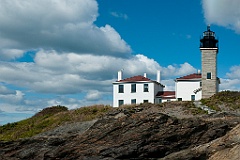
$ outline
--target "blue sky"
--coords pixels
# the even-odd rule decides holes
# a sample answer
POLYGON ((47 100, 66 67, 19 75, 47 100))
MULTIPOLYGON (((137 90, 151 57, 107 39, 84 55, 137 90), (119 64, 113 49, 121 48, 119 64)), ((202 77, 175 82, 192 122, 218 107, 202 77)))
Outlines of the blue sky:
POLYGON ((116 80, 118 70, 124 69, 123 78, 146 73, 152 80, 156 79, 156 73, 160 68, 162 82, 168 90, 174 90, 174 78, 196 72, 201 68, 199 45, 200 37, 209 23, 219 39, 218 74, 222 82, 220 90, 240 90, 240 65, 239 61, 240 41, 240 2, 236 0, 203 0, 199 1, 187 0, 170 0, 166 1, 154 0, 46 0, 39 1, 35 0, 9 0, 0 2, 0 120, 0 124, 17 121, 29 117, 44 108, 54 105, 64 105, 71 109, 94 104, 112 104, 112 82, 116 80))

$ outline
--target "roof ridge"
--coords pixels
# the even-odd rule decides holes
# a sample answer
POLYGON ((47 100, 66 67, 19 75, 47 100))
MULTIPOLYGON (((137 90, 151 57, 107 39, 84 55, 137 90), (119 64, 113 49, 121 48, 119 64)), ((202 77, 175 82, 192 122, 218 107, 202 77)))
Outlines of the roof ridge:
POLYGON ((193 74, 188 74, 188 75, 177 78, 176 79, 176 80, 187 79, 200 79, 202 77, 201 73, 191 73, 193 74))
POLYGON ((117 82, 131 81, 154 81, 150 79, 141 75, 136 75, 138 76, 134 76, 120 80, 117 82))

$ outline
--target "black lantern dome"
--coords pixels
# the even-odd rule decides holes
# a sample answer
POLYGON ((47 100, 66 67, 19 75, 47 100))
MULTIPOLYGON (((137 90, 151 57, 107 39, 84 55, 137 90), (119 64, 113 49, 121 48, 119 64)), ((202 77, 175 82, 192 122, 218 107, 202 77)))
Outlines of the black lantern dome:
POLYGON ((218 41, 215 36, 215 32, 214 32, 210 30, 210 25, 207 26, 207 31, 203 32, 203 35, 201 39, 200 40, 200 48, 218 48, 218 41))

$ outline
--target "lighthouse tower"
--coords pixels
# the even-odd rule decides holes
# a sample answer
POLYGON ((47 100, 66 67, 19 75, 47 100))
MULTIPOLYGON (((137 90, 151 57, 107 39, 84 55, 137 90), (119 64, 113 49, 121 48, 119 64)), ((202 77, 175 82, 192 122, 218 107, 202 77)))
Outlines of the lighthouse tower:
POLYGON ((202 65, 202 98, 208 98, 218 92, 219 84, 219 80, 217 77, 217 61, 218 45, 218 41, 215 36, 215 32, 214 32, 210 30, 210 26, 211 25, 207 26, 207 31, 204 31, 203 34, 202 38, 200 40, 200 46, 202 65))

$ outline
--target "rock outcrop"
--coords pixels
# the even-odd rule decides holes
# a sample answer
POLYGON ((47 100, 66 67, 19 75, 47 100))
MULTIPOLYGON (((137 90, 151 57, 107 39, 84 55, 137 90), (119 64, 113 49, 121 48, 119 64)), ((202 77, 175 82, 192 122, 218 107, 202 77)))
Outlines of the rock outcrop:
POLYGON ((96 120, 85 122, 68 124, 47 132, 43 133, 31 138, 8 142, 0 142, 0 159, 6 160, 29 159, 44 159, 48 160, 53 159, 89 159, 94 160, 103 159, 107 160, 120 159, 138 159, 189 160, 197 159, 226 160, 236 160, 240 159, 240 118, 238 115, 223 113, 219 113, 211 115, 192 115, 184 116, 170 113, 169 108, 164 111, 163 107, 153 106, 144 107, 144 105, 140 107, 130 108, 123 108, 109 112, 104 116, 96 120))

